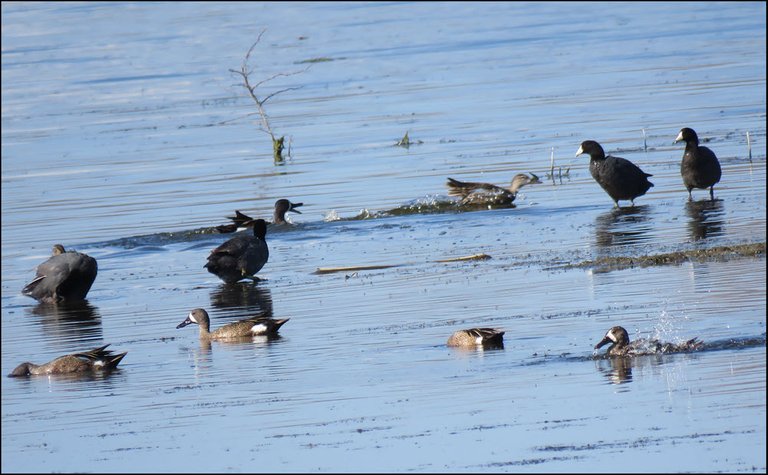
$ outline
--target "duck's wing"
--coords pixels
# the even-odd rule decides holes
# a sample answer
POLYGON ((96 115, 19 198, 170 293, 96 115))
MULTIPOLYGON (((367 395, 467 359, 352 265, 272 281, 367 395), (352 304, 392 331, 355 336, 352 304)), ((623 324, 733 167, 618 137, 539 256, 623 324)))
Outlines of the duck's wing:
POLYGON ((209 259, 219 256, 228 255, 238 257, 242 255, 247 251, 253 240, 253 237, 243 236, 237 236, 227 241, 211 251, 209 259))
POLYGON ((489 192, 507 192, 508 190, 492 184, 479 182, 465 182, 453 179, 449 177, 446 184, 448 188, 449 195, 465 198, 472 193, 481 190, 489 192))
POLYGON ((242 213, 238 210, 235 211, 235 216, 226 217, 231 220, 236 224, 241 225, 247 221, 253 221, 253 218, 249 217, 249 216, 242 213))
POLYGON ((220 225, 215 227, 216 231, 223 234, 226 233, 232 233, 236 232, 238 228, 238 224, 226 224, 224 225, 220 225))
POLYGON ((228 216, 227 219, 231 220, 233 223, 222 225, 216 226, 215 229, 220 233, 234 233, 240 228, 246 227, 253 222, 253 218, 246 215, 238 210, 235 211, 235 216, 228 216))
POLYGON ((83 352, 75 353, 71 355, 76 357, 81 358, 87 359, 93 361, 101 359, 107 357, 111 355, 111 351, 105 349, 111 344, 105 344, 107 345, 83 352))
POLYGON ((608 155, 605 159, 614 161, 614 166, 615 173, 634 179, 641 180, 641 179, 653 176, 654 175, 643 172, 639 166, 627 159, 610 155, 608 155))
POLYGON ((491 343, 501 343, 503 340, 503 336, 506 332, 491 328, 472 328, 465 331, 476 339, 484 344, 491 343))
POLYGON ((37 277, 27 284, 26 284, 22 290, 22 293, 26 295, 32 295, 39 284, 45 279, 46 275, 38 275, 37 277))

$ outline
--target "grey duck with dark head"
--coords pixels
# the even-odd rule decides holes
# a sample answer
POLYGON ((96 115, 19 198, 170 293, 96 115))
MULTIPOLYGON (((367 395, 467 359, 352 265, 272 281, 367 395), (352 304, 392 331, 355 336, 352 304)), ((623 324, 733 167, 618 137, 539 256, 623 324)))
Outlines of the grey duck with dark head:
POLYGON ((701 189, 709 188, 710 195, 710 199, 714 201, 714 195, 713 188, 721 179, 722 172, 720 164, 714 152, 705 146, 700 146, 698 136, 694 130, 686 127, 680 130, 675 142, 685 141, 686 145, 681 164, 681 173, 684 184, 689 194, 689 200, 692 200, 692 189, 696 188, 701 189))
POLYGON ((606 155, 601 145, 594 140, 588 140, 581 143, 576 156, 586 153, 590 156, 590 173, 597 182, 611 198, 618 208, 620 200, 630 200, 634 207, 634 199, 645 194, 654 185, 647 178, 653 176, 644 172, 635 164, 624 158, 606 155))

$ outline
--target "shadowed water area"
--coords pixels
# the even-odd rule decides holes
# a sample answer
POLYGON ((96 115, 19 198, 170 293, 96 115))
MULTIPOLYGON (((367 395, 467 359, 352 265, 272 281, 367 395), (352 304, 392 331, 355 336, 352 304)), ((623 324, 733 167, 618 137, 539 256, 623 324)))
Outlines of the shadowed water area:
POLYGON ((766 260, 766 28, 764 3, 295 3, 2 3, 2 468, 4 472, 140 471, 415 472, 766 471, 766 260), (277 198, 304 203, 290 224, 268 226, 269 259, 254 281, 226 284, 203 268, 209 252, 234 235, 215 232, 236 210, 269 221, 277 198), (98 259, 98 275, 84 303, 48 305, 20 294, 57 242, 98 259), (581 141, 590 139, 641 167, 655 187, 620 210, 589 174, 589 157, 574 157, 581 141), (126 356, 110 375, 7 377, 20 362, 44 363, 62 355, 107 345, 126 356), (692 127, 719 158, 723 175, 710 202, 708 190, 695 190, 690 202, 679 171, 685 144, 673 143, 681 127, 692 127), (274 338, 200 342, 197 325, 176 328, 195 307, 208 310, 212 330, 255 313, 288 320, 274 338), (468 208, 447 194, 446 178, 507 186, 516 173, 534 173, 542 182, 522 187, 512 207, 468 208), (624 326, 632 339, 653 338, 678 344, 697 336, 704 344, 695 352, 607 358, 593 349, 611 326, 624 326), (234 70, 265 27, 252 56, 255 79, 271 78, 264 93, 280 92, 265 105, 273 128, 291 147, 282 163, 274 163, 271 142, 234 70), (504 347, 466 350, 445 346, 450 334, 472 326, 504 329, 504 347))

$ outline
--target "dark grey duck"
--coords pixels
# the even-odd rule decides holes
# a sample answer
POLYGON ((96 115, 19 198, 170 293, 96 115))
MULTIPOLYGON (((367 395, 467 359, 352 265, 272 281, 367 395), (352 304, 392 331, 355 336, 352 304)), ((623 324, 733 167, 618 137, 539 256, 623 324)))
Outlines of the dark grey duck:
POLYGON ((44 303, 55 303, 63 301, 81 301, 85 299, 97 275, 98 267, 96 259, 85 254, 74 251, 68 251, 60 244, 55 244, 52 250, 52 256, 47 260, 39 265, 36 270, 36 277, 22 289, 22 293, 44 303))
POLYGON ((689 200, 692 200, 692 189, 696 188, 701 189, 709 188, 710 195, 710 199, 714 201, 714 195, 713 188, 721 179, 722 172, 720 164, 714 152, 705 146, 700 146, 698 136, 694 130, 686 127, 680 130, 675 142, 685 141, 686 145, 681 164, 681 173, 684 184, 689 194, 689 200))
POLYGON ((590 163, 589 167, 591 175, 613 200, 616 207, 619 207, 619 200, 630 200, 634 207, 634 199, 645 194, 653 185, 647 178, 653 176, 644 172, 635 164, 624 158, 606 155, 601 145, 595 141, 588 140, 581 143, 576 156, 586 153, 590 156, 590 163))
POLYGON ((269 252, 265 238, 267 226, 263 219, 253 220, 253 232, 251 236, 247 234, 236 236, 227 241, 213 250, 207 259, 208 262, 204 266, 209 272, 216 275, 227 283, 234 283, 245 278, 256 279, 255 274, 268 262, 269 252))

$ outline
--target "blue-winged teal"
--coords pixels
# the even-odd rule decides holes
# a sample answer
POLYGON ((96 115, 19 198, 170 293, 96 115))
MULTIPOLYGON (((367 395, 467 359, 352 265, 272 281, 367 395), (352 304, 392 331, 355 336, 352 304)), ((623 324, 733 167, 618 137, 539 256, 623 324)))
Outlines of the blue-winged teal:
POLYGON ((277 320, 260 316, 253 317, 227 324, 210 333, 210 321, 209 316, 206 310, 199 308, 191 311, 185 320, 176 327, 182 328, 192 323, 199 325, 199 334, 201 339, 206 340, 235 339, 260 335, 274 335, 278 333, 279 328, 289 320, 288 318, 277 320))
POLYGON ((61 244, 55 244, 52 250, 52 256, 47 260, 39 265, 36 270, 36 277, 22 289, 22 293, 43 302, 54 303, 62 301, 79 301, 84 300, 96 277, 98 268, 96 260, 88 255, 72 251, 66 251, 61 244))
POLYGON ((517 193, 520 188, 526 185, 541 182, 536 175, 529 176, 524 174, 518 174, 513 177, 509 188, 504 188, 493 184, 478 182, 462 182, 449 177, 446 184, 448 188, 449 195, 461 198, 460 205, 511 205, 516 198, 517 193))
POLYGON ((720 164, 714 152, 705 146, 700 146, 698 137, 695 131, 690 128, 682 128, 674 142, 685 141, 686 145, 681 164, 681 173, 684 184, 689 194, 689 200, 693 200, 691 192, 693 188, 705 189, 709 187, 710 195, 710 199, 714 201, 713 187, 720 181, 722 172, 720 164))
POLYGON ((607 331, 604 337, 594 348, 596 350, 608 343, 612 343, 605 354, 609 356, 631 356, 664 353, 670 353, 696 351, 700 349, 704 344, 696 338, 691 339, 685 342, 677 344, 671 343, 663 343, 657 340, 651 339, 641 339, 630 342, 629 336, 626 330, 620 326, 616 326, 607 331))
POLYGON ((265 238, 266 234, 266 222, 261 219, 253 220, 253 234, 236 236, 214 249, 209 256, 204 267, 227 283, 234 283, 245 278, 256 279, 255 274, 268 262, 269 252, 265 238))
POLYGON ((644 172, 632 162, 623 158, 610 155, 606 156, 604 151, 600 144, 595 141, 588 140, 581 143, 576 156, 586 153, 590 156, 590 163, 589 167, 591 175, 613 200, 618 209, 620 200, 630 200, 634 207, 634 199, 645 194, 651 186, 655 186, 647 178, 653 176, 644 172))
POLYGON ((491 346, 503 346, 503 336, 505 332, 500 330, 489 328, 471 328, 457 331, 450 336, 447 342, 447 346, 464 347, 491 346))
POLYGON ((113 354, 110 350, 106 350, 109 344, 103 346, 89 351, 71 354, 59 357, 47 363, 40 365, 27 362, 23 363, 16 367, 9 376, 14 377, 33 375, 46 375, 80 373, 102 371, 110 371, 116 368, 119 363, 127 353, 113 354))
MULTIPOLYGON (((303 205, 303 203, 293 203, 286 199, 280 199, 275 202, 273 218, 272 224, 288 224, 286 217, 286 212, 302 213, 297 208, 303 205)), ((231 233, 249 227, 255 220, 236 209, 235 216, 226 217, 232 221, 232 224, 221 225, 216 227, 217 231, 221 233, 231 233)))

